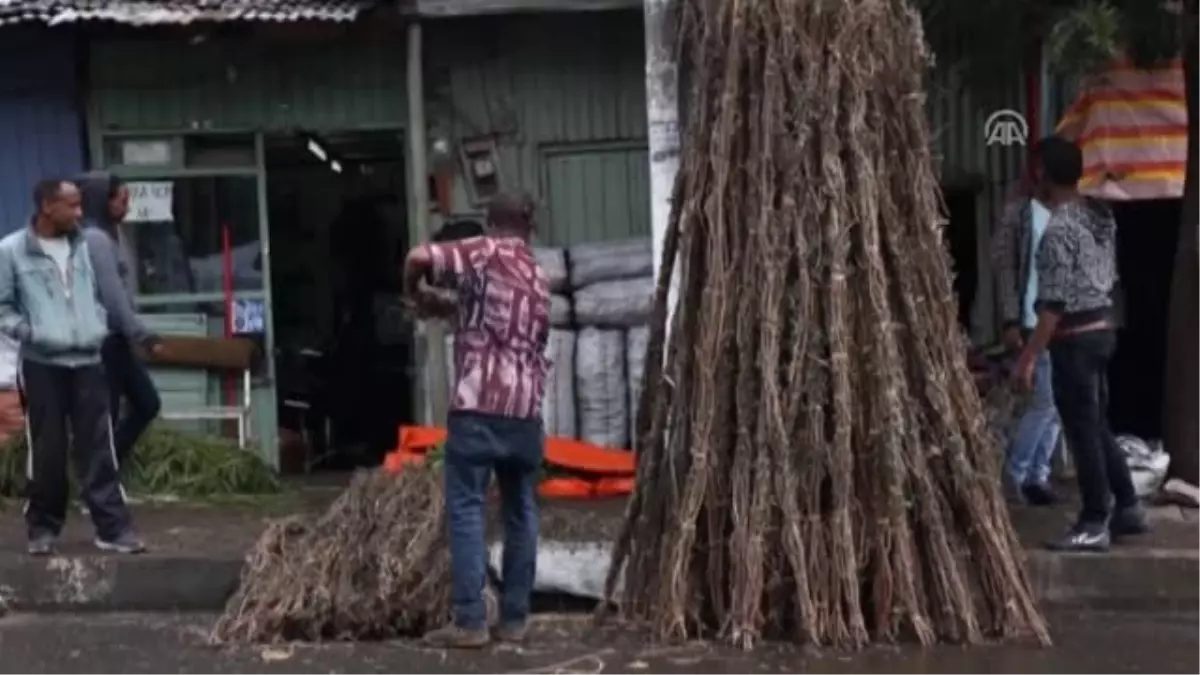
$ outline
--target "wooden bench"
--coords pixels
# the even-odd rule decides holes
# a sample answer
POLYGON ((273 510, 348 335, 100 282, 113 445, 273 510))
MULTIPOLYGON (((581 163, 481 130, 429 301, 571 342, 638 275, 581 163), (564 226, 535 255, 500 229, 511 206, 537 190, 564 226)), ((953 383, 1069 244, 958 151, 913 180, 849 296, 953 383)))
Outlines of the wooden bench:
POLYGON ((237 374, 239 380, 237 401, 224 405, 207 405, 207 396, 204 404, 180 407, 167 405, 165 400, 161 419, 175 421, 231 421, 236 423, 239 448, 245 448, 249 437, 252 407, 252 376, 261 358, 260 350, 252 340, 241 338, 215 338, 196 336, 162 335, 163 348, 159 354, 147 355, 148 364, 162 377, 163 371, 186 369, 224 372, 237 374))

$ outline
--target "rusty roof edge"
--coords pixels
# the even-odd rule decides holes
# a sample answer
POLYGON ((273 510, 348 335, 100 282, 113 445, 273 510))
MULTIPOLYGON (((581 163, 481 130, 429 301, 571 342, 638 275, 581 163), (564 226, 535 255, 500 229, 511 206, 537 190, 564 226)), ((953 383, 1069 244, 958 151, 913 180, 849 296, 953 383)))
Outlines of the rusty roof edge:
POLYGON ((0 0, 0 26, 26 23, 39 23, 50 26, 55 26, 93 22, 107 22, 136 27, 174 25, 185 25, 193 23, 223 23, 246 22, 285 23, 312 21, 335 23, 353 21, 366 11, 383 3, 379 0, 335 0, 331 2, 300 0, 287 4, 263 3, 260 7, 241 4, 222 6, 205 2, 155 3, 138 0, 107 2, 102 5, 68 0, 0 0))
POLYGON ((643 5, 642 0, 400 0, 397 5, 403 15, 425 18, 444 18, 523 13, 587 12, 639 8, 643 5))

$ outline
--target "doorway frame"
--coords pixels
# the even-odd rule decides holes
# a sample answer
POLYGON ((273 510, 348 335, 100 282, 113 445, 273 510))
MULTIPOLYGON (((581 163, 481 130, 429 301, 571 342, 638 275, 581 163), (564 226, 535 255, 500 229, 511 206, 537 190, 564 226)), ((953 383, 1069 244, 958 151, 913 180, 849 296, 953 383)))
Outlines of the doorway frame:
MULTIPOLYGON (((90 149, 93 166, 118 176, 125 181, 152 180, 171 180, 185 178, 235 177, 254 178, 258 216, 263 280, 262 290, 234 292, 235 297, 262 301, 265 309, 265 372, 254 376, 252 383, 252 439, 257 441, 259 455, 278 472, 279 468, 278 420, 276 382, 274 313, 271 274, 270 226, 267 205, 264 134, 260 130, 244 129, 212 129, 176 130, 103 130, 93 135, 90 149), (251 136, 253 140, 253 165, 188 168, 178 160, 159 166, 132 166, 109 162, 105 149, 110 141, 141 139, 170 142, 177 151, 181 150, 185 140, 190 137, 217 137, 222 136, 251 136)), ((222 302, 226 297, 220 292, 147 295, 138 294, 134 298, 136 309, 140 309, 172 304, 203 302, 222 302)))
MULTIPOLYGON (((327 142, 332 137, 378 134, 390 135, 395 138, 399 152, 394 158, 388 158, 402 168, 402 185, 389 190, 400 202, 404 220, 404 236, 396 241, 405 243, 410 248, 423 241, 414 229, 410 177, 412 154, 407 124, 394 124, 325 126, 313 126, 265 129, 258 136, 263 149, 260 161, 263 174, 262 192, 264 196, 263 207, 269 209, 269 204, 265 198, 269 191, 271 175, 267 149, 271 140, 301 134, 311 134, 324 141, 327 150, 336 150, 336 143, 327 142)), ((425 398, 426 390, 422 381, 423 372, 418 361, 419 350, 417 329, 413 331, 413 344, 410 348, 410 370, 407 374, 410 390, 410 406, 403 412, 414 420, 420 420, 428 402, 425 398)), ((351 160, 342 159, 343 171, 348 171, 353 165, 351 160)), ((315 464, 320 458, 314 455, 309 457, 309 465, 315 464)), ((274 312, 271 313, 272 331, 276 338, 274 312)), ((309 466, 305 473, 317 471, 309 466)), ((399 407, 400 400, 393 403, 399 407)), ((281 236, 286 236, 286 232, 281 232, 281 236)), ((280 394, 276 391, 277 400, 280 394)))

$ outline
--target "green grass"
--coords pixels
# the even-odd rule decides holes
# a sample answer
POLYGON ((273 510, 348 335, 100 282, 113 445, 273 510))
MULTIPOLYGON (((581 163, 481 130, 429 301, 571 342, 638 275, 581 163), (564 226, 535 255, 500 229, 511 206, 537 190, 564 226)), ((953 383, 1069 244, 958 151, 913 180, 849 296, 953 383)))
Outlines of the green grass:
MULTIPOLYGON (((282 485, 274 472, 254 451, 240 449, 233 443, 220 438, 176 431, 163 426, 153 426, 140 440, 134 450, 131 465, 123 471, 124 482, 133 493, 140 496, 168 495, 185 500, 215 501, 233 499, 253 500, 280 494, 282 485)), ((16 434, 0 448, 0 496, 12 497, 19 496, 25 481, 27 448, 25 434, 16 434)))

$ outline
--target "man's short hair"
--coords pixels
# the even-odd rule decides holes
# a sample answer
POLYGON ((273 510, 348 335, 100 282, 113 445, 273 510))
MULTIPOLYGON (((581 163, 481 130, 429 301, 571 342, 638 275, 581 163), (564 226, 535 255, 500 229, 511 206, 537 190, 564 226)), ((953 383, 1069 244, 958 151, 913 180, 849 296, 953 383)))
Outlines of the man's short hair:
POLYGON ((33 201, 36 210, 40 211, 43 205, 58 198, 62 193, 64 185, 71 181, 61 178, 50 178, 39 181, 36 185, 33 192, 33 201))
POLYGON ((500 228, 522 232, 529 232, 533 226, 533 216, 537 205, 530 194, 523 192, 502 192, 492 197, 488 204, 487 219, 489 227, 500 228))
POLYGON ((460 219, 444 224, 432 237, 432 241, 436 243, 441 243, 454 241, 458 241, 474 237, 481 236, 485 233, 484 226, 477 221, 469 219, 460 219))
POLYGON ((1083 161, 1082 152, 1074 143, 1059 136, 1050 136, 1039 143, 1039 159, 1043 172, 1043 179, 1053 185, 1061 187, 1073 187, 1077 185, 1082 175, 1083 169, 1083 161))

